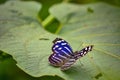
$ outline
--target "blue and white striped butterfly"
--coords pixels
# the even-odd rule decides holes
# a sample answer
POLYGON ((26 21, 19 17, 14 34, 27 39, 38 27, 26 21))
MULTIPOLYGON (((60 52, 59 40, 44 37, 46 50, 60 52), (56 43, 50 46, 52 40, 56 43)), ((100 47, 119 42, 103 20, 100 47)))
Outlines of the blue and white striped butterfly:
POLYGON ((61 69, 62 70, 66 70, 70 68, 76 61, 77 60, 81 57, 82 57, 88 53, 88 52, 92 50, 93 45, 87 46, 87 47, 82 49, 82 50, 74 52, 73 51, 71 47, 68 43, 69 42, 67 42, 64 40, 60 38, 57 38, 53 41, 54 45, 52 47, 53 55, 52 53, 49 57, 49 61, 51 65, 55 66, 59 66, 61 69))

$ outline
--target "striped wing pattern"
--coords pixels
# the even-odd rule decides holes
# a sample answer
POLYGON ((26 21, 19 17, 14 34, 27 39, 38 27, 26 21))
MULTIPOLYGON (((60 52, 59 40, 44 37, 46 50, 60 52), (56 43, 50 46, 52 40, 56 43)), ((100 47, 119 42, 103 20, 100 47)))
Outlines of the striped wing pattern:
POLYGON ((51 65, 56 66, 58 66, 62 69, 60 70, 64 70, 62 71, 69 69, 76 61, 78 59, 81 57, 82 57, 88 53, 90 51, 91 51, 93 46, 89 46, 85 48, 82 49, 82 50, 74 52, 73 51, 71 47, 68 43, 69 42, 67 42, 64 40, 60 38, 56 38, 53 42, 54 45, 52 47, 53 55, 52 53, 49 57, 49 61, 51 65))
POLYGON ((85 55, 90 51, 92 50, 93 45, 89 46, 87 46, 87 47, 82 49, 82 50, 74 52, 74 56, 71 56, 71 57, 65 64, 61 66, 61 70, 63 71, 69 69, 76 61, 77 60, 85 55))
POLYGON ((71 56, 73 53, 71 46, 64 40, 59 38, 56 38, 53 42, 54 44, 52 48, 52 50, 54 53, 58 53, 59 54, 63 53, 69 56, 71 56))
POLYGON ((53 41, 54 45, 52 47, 53 54, 49 57, 49 61, 52 65, 57 66, 61 66, 69 60, 69 59, 73 54, 72 48, 70 46, 65 40, 58 38, 57 38, 53 41))

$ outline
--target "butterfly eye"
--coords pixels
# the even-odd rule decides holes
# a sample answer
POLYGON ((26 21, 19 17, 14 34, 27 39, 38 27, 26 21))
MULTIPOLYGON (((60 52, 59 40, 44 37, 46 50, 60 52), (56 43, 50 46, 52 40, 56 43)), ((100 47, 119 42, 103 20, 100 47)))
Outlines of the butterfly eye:
POLYGON ((88 52, 92 50, 93 46, 94 45, 88 46, 79 51, 73 52, 72 48, 71 47, 68 42, 60 38, 56 38, 53 42, 53 44, 52 48, 53 54, 52 53, 49 57, 49 61, 51 65, 56 66, 58 66, 62 69, 60 70, 64 70, 62 71, 69 69, 76 61, 77 60, 81 57, 82 57, 88 53, 88 52))

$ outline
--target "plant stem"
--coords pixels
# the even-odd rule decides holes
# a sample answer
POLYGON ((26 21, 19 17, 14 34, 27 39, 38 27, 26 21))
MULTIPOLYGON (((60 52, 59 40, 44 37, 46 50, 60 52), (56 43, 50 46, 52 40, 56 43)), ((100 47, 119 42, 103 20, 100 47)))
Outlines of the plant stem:
POLYGON ((50 15, 42 22, 42 25, 44 28, 54 20, 54 16, 50 15))
POLYGON ((58 27, 58 28, 55 33, 56 34, 58 34, 62 28, 63 25, 61 23, 58 27))

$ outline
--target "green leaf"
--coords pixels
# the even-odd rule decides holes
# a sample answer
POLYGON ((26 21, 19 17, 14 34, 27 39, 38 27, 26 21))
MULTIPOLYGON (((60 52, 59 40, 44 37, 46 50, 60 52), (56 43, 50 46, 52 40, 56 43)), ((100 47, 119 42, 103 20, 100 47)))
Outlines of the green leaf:
POLYGON ((50 11, 52 15, 53 15, 61 22, 63 26, 58 29, 59 35, 64 39, 68 41, 72 47, 74 51, 82 49, 85 46, 90 45, 94 45, 94 50, 84 57, 80 59, 83 65, 80 64, 80 61, 77 61, 73 67, 68 70, 63 72, 58 68, 49 65, 48 58, 51 53, 52 55, 51 46, 53 45, 52 42, 58 36, 45 31, 36 19, 36 16, 40 8, 40 4, 33 2, 23 2, 11 1, 3 5, 0 6, 0 10, 4 12, 0 12, 0 50, 1 50, 13 56, 13 57, 17 62, 17 66, 30 75, 35 77, 39 77, 47 75, 54 76, 59 76, 67 80, 115 80, 113 79, 119 80, 120 70, 119 68, 120 64, 120 56, 119 51, 120 43, 119 35, 120 37, 120 22, 119 24, 120 18, 120 10, 118 7, 114 7, 103 3, 90 4, 86 5, 64 4, 59 4, 52 7, 51 7, 50 11))
POLYGON ((54 74, 54 72, 58 71, 61 75, 65 75, 60 70, 59 68, 55 68, 49 65, 48 58, 52 52, 51 50, 52 42, 56 37, 60 37, 59 36, 51 34, 43 29, 41 25, 39 23, 36 18, 38 12, 41 7, 38 3, 34 2, 30 2, 12 1, 8 1, 6 4, 2 5, 0 5, 0 10, 2 11, 0 14, 0 50, 1 50, 11 55, 17 63, 17 66, 30 75, 36 77, 40 77, 44 79, 46 79, 50 77, 52 80, 52 78, 59 79, 63 79, 59 77, 58 78, 59 74, 54 74), (50 71, 53 70, 55 71, 50 71))
POLYGON ((50 10, 50 13, 56 17, 63 25, 63 26, 59 28, 60 30, 58 31, 61 36, 65 36, 73 38, 75 40, 79 40, 83 42, 82 46, 86 46, 92 44, 94 45, 94 47, 93 51, 83 58, 80 60, 82 61, 84 66, 82 67, 85 69, 86 73, 82 73, 82 69, 80 68, 79 68, 75 71, 79 72, 77 74, 74 70, 71 74, 70 76, 68 73, 69 78, 72 80, 78 80, 78 78, 81 78, 81 80, 87 80, 84 78, 88 76, 94 79, 105 80, 119 80, 120 78, 120 68, 119 70, 120 62, 120 8, 116 7, 103 3, 99 3, 83 5, 70 4, 64 3, 62 4, 57 5, 53 6, 50 10))

